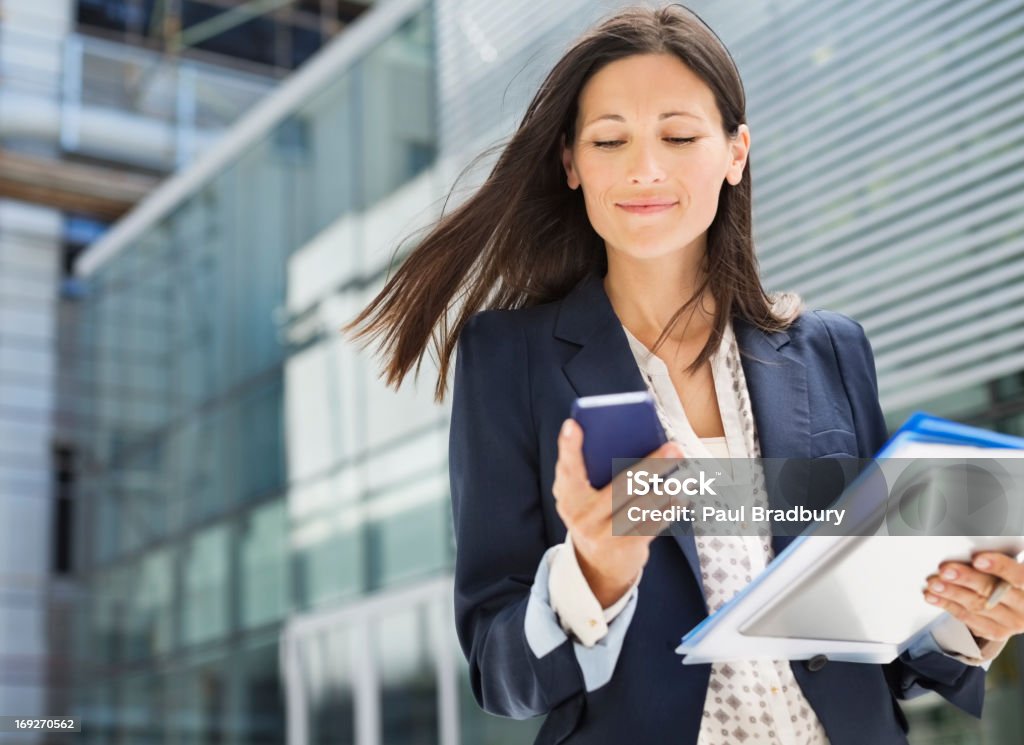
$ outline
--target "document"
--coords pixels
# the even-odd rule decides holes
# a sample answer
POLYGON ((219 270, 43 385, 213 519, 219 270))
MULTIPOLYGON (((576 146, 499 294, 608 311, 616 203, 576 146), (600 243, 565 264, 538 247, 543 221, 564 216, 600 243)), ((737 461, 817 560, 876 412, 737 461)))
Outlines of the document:
POLYGON ((1024 468, 1024 439, 963 425, 919 412, 908 419, 875 457, 873 465, 846 489, 836 502, 852 507, 847 535, 812 525, 791 543, 740 593, 684 636, 676 650, 685 665, 759 658, 803 660, 823 655, 831 660, 885 664, 899 656, 919 634, 946 619, 946 612, 924 601, 922 590, 926 579, 945 560, 967 561, 979 550, 995 550, 1024 560, 1024 491, 1020 490, 1024 468), (936 459, 943 459, 960 478, 957 490, 935 488, 933 479, 920 481, 922 488, 906 490, 910 498, 879 503, 879 479, 890 485, 905 477, 907 464, 924 463, 933 475, 936 459), (949 519, 959 515, 973 525, 994 526, 993 535, 951 534, 949 519), (921 518, 925 525, 946 525, 946 530, 900 530, 895 527, 921 518), (936 510, 958 513, 937 516, 936 510))

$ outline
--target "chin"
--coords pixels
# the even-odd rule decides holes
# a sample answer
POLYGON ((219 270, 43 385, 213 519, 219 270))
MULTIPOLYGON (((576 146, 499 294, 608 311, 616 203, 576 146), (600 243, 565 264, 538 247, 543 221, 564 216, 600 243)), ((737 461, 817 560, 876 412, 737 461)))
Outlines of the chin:
POLYGON ((672 242, 667 244, 661 241, 657 242, 633 242, 626 248, 619 249, 619 253, 634 259, 641 260, 651 260, 663 258, 675 254, 681 253, 681 247, 688 244, 685 242, 672 242))

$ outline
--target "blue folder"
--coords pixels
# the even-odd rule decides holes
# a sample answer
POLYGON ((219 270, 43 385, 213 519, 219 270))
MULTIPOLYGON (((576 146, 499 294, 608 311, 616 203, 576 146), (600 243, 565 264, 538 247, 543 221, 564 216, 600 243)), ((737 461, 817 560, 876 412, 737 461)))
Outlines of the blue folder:
POLYGON ((887 457, 898 446, 908 442, 926 442, 996 448, 1024 449, 1024 438, 995 432, 951 421, 922 412, 915 412, 904 423, 874 457, 879 458, 887 457))

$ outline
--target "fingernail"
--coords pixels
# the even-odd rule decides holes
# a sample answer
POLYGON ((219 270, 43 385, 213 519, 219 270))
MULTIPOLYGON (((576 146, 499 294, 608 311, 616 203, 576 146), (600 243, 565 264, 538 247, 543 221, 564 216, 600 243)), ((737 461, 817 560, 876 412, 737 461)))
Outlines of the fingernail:
POLYGON ((956 571, 952 569, 947 569, 942 572, 942 577, 946 579, 951 580, 956 579, 957 575, 956 571))
POLYGON ((980 557, 974 560, 974 567, 981 569, 986 569, 991 566, 991 562, 988 558, 980 557))
POLYGON ((945 588, 944 584, 940 582, 934 582, 930 587, 931 590, 935 592, 943 592, 945 588))
POLYGON ((929 603, 934 604, 938 602, 938 598, 935 596, 931 595, 927 595, 925 600, 929 603))
POLYGON ((573 423, 572 419, 567 419, 563 424, 561 431, 561 437, 568 437, 572 434, 573 423))

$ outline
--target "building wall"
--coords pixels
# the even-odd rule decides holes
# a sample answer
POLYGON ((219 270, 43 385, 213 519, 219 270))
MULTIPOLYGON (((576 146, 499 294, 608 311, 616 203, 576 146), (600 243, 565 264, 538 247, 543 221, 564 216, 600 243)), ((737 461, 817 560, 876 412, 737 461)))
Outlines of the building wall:
MULTIPOLYGON (((78 383, 57 360, 73 358, 77 344, 64 332, 75 305, 60 293, 65 272, 67 217, 53 208, 0 199, 0 712, 10 715, 49 716, 67 713, 72 666, 69 661, 75 589, 69 566, 67 535, 61 532, 71 514, 70 468, 75 456, 68 448, 75 415, 78 383)), ((107 42, 84 42, 74 34, 74 4, 71 0, 4 0, 0 12, 0 150, 32 158, 57 170, 66 153, 105 158, 130 165, 164 166, 187 160, 209 143, 230 112, 248 106, 267 89, 267 81, 256 76, 224 73, 207 65, 193 64, 191 82, 197 86, 188 140, 182 138, 176 151, 175 126, 165 126, 155 111, 124 110, 111 102, 111 91, 123 91, 125 68, 147 66, 154 87, 184 65, 160 65, 158 55, 107 42), (217 118, 204 107, 218 95, 217 118), (163 158, 163 145, 171 143, 169 158, 163 158)), ((2 742, 41 742, 46 736, 35 734, 0 734, 2 742)), ((170 85, 172 121, 178 91, 170 85)))
POLYGON ((0 202, 0 710, 14 714, 45 715, 48 680, 48 593, 53 562, 51 457, 56 369, 56 293, 60 259, 58 215, 49 210, 32 208, 9 202, 0 202))
MULTIPOLYGON (((50 633, 51 576, 54 567, 52 453, 54 431, 56 378, 58 289, 61 267, 61 224, 58 212, 0 199, 0 712, 30 716, 48 715, 53 660, 50 633)), ((32 84, 46 89, 60 65, 59 45, 52 42, 51 35, 68 26, 67 0, 11 0, 3 4, 0 28, 0 68, 8 81, 25 68, 33 70, 32 84)), ((40 742, 40 735, 6 735, 4 742, 40 742)))
MULTIPOLYGON (((93 465, 83 479, 82 561, 91 595, 80 611, 79 710, 88 723, 82 741, 104 742, 119 735, 156 741, 280 742, 285 734, 321 743, 354 732, 361 743, 396 742, 413 731, 429 742, 524 742, 540 725, 482 716, 469 693, 466 667, 452 632, 448 584, 452 556, 446 470, 447 411, 432 404, 433 365, 396 393, 383 386, 375 359, 340 340, 336 330, 381 289, 399 241, 438 216, 449 186, 471 156, 511 132, 536 85, 573 35, 618 3, 497 4, 439 0, 398 23, 252 139, 129 238, 101 246, 87 273, 90 292, 77 333, 88 351, 79 362, 87 388, 79 442, 93 465)), ((749 90, 758 245, 768 287, 799 290, 811 306, 846 311, 863 322, 876 349, 884 405, 897 424, 904 408, 959 396, 958 416, 1009 428, 1022 399, 1018 378, 1014 298, 1021 194, 1000 156, 1024 134, 1012 102, 1023 97, 1012 73, 1022 14, 1012 2, 814 3, 694 3, 733 51, 749 90), (970 110, 990 116, 967 121, 950 118, 963 90, 975 91, 970 110), (951 146, 942 131, 952 123, 969 128, 971 139, 951 146), (967 303, 992 302, 992 314, 973 316, 967 303)), ((953 737, 1005 742, 1021 727, 1015 646, 993 666, 989 709, 979 725, 928 696, 909 706, 918 745, 953 737)), ((463 195, 487 173, 485 163, 461 183, 463 195)))

